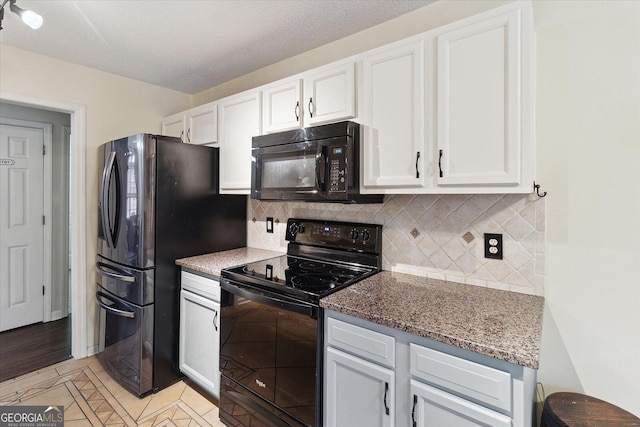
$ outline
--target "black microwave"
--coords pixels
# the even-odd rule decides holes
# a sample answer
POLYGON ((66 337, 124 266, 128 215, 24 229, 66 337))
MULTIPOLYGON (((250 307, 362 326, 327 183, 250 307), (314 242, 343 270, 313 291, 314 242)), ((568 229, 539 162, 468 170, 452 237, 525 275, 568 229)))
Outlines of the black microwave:
POLYGON ((383 195, 360 194, 359 186, 360 138, 360 124, 349 121, 335 123, 252 137, 252 146, 251 198, 262 200, 278 200, 289 201, 294 200, 324 202, 362 203, 382 203, 383 195))

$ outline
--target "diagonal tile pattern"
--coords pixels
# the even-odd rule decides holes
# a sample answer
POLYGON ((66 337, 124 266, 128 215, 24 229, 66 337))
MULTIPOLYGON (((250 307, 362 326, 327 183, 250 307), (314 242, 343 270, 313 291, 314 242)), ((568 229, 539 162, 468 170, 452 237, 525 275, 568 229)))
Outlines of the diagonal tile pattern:
POLYGON ((292 202, 262 202, 250 199, 248 210, 248 245, 257 248, 285 251, 287 243, 284 239, 287 218, 294 217, 383 224, 383 268, 438 279, 543 296, 545 225, 545 200, 532 195, 512 194, 480 194, 476 195, 387 195, 382 204, 356 205, 292 202), (504 260, 496 260, 484 258, 484 233, 503 233, 504 260), (266 233, 265 219, 272 216, 276 222, 273 233, 266 233))
POLYGON ((147 427, 160 426, 208 426, 219 427, 223 426, 218 417, 218 408, 206 398, 182 381, 175 384, 155 394, 140 399, 132 395, 109 377, 95 357, 91 357, 79 360, 71 359, 20 377, 0 383, 0 405, 64 405, 65 426, 103 426, 124 427, 143 426, 147 427))

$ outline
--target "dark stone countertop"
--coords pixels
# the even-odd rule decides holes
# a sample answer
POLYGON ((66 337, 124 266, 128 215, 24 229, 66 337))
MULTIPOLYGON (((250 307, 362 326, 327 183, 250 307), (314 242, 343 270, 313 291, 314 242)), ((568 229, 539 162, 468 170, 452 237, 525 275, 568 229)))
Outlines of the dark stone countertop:
POLYGON ((533 369, 538 369, 544 301, 542 297, 432 279, 410 275, 384 271, 321 299, 321 307, 420 336, 533 369))
POLYGON ((203 273, 219 277, 222 269, 283 255, 284 253, 268 250, 247 247, 230 250, 184 258, 176 260, 176 264, 184 268, 203 273))

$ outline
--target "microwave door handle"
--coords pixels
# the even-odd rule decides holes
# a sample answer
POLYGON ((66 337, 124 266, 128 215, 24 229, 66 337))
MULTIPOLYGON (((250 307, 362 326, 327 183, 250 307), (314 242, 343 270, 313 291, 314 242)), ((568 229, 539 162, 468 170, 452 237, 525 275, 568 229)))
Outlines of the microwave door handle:
POLYGON ((109 195, 108 191, 116 155, 116 153, 112 151, 109 155, 103 171, 101 189, 101 203, 102 207, 101 211, 102 215, 102 223, 106 241, 107 247, 112 248, 114 247, 113 236, 111 226, 109 219, 109 195))
POLYGON ((326 146, 320 146, 317 153, 316 158, 316 176, 317 188, 323 191, 326 189, 326 146))

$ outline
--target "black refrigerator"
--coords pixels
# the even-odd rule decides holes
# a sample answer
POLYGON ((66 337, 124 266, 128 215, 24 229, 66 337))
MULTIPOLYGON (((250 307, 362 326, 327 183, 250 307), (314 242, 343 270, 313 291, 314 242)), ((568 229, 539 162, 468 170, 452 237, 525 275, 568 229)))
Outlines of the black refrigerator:
POLYGON ((218 194, 218 148, 181 143, 178 138, 146 134, 139 134, 105 143, 98 149, 102 168, 98 206, 98 246, 96 268, 96 302, 99 307, 99 359, 110 375, 138 397, 161 389, 179 380, 178 353, 180 269, 174 262, 179 258, 246 246, 246 222, 247 196, 218 194))

